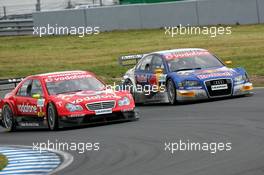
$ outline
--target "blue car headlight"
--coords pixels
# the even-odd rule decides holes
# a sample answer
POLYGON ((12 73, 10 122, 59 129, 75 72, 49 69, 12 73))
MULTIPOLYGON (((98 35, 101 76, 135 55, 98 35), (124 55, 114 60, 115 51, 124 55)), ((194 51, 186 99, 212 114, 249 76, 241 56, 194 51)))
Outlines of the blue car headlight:
POLYGON ((65 106, 66 109, 71 112, 80 111, 84 110, 82 109, 84 108, 80 105, 76 105, 71 103, 67 103, 65 106))
POLYGON ((188 87, 192 87, 201 86, 199 81, 193 80, 186 80, 182 82, 182 86, 188 87))
POLYGON ((123 97, 122 99, 118 100, 118 105, 121 106, 125 106, 130 105, 130 101, 128 97, 123 97))
POLYGON ((248 80, 248 79, 246 75, 238 75, 240 76, 236 76, 234 79, 235 83, 239 83, 237 84, 242 83, 249 81, 248 80))

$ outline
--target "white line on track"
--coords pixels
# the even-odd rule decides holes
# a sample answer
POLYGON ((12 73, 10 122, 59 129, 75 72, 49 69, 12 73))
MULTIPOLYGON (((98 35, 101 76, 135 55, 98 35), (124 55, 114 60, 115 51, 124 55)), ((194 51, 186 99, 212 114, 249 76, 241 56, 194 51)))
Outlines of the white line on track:
POLYGON ((73 161, 73 157, 68 153, 60 151, 54 150, 48 150, 42 149, 44 150, 40 153, 39 151, 34 151, 32 147, 31 146, 11 145, 3 145, 5 146, 0 146, 0 152, 8 158, 8 164, 1 172, 0 170, 0 175, 19 174, 28 175, 26 174, 34 175, 32 174, 45 175, 49 175, 59 171, 70 165, 73 161))

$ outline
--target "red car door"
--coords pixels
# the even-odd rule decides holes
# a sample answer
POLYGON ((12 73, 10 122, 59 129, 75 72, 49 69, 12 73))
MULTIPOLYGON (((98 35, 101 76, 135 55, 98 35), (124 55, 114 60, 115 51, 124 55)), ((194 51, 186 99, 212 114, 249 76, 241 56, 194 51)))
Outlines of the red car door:
POLYGON ((33 98, 34 95, 39 95, 37 96, 42 97, 43 95, 42 87, 40 81, 36 79, 31 79, 24 82, 17 92, 15 100, 16 100, 17 116, 29 117, 35 117, 44 116, 43 111, 44 104, 42 102, 43 100, 41 99, 33 98))
POLYGON ((18 90, 15 98, 17 111, 17 116, 34 116, 35 113, 36 115, 36 107, 34 107, 32 103, 32 99, 30 95, 31 95, 30 93, 32 85, 32 80, 30 79, 24 82, 18 90))

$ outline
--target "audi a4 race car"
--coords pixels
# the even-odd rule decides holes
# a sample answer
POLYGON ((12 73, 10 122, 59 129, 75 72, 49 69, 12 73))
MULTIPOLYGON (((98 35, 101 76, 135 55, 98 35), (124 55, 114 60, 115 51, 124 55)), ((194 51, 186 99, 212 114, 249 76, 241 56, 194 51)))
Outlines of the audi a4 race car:
MULTIPOLYGON (((123 77, 122 83, 124 88, 130 91, 133 95, 136 103, 155 102, 167 102, 174 104, 179 101, 183 101, 204 99, 243 95, 251 94, 253 87, 249 79, 246 71, 242 68, 229 68, 218 58, 204 49, 188 48, 186 49, 178 49, 161 51, 140 55, 133 55, 121 56, 119 59, 119 63, 124 66, 136 64, 133 68, 127 71, 123 77)), ((231 61, 225 61, 226 64, 231 63, 231 61)))
POLYGON ((109 121, 124 120, 134 120, 138 119, 138 115, 135 111, 135 104, 132 95, 127 91, 116 91, 106 88, 106 85, 101 81, 92 73, 84 71, 69 71, 65 72, 61 72, 42 74, 30 76, 22 80, 20 79, 8 80, 2 81, 2 85, 21 82, 9 93, 0 101, 0 123, 10 131, 15 130, 20 127, 47 127, 51 130, 55 130, 59 128, 68 126, 109 121))

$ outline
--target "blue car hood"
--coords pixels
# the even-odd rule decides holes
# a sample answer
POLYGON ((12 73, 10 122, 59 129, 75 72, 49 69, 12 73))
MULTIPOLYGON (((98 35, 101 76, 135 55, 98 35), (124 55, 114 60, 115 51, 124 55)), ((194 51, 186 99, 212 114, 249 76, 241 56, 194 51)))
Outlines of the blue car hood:
POLYGON ((192 79, 205 80, 209 79, 226 78, 231 78, 239 75, 240 73, 238 72, 234 69, 229 68, 225 67, 216 67, 218 68, 202 69, 194 70, 182 71, 176 72, 177 77, 181 77, 183 79, 192 79))

